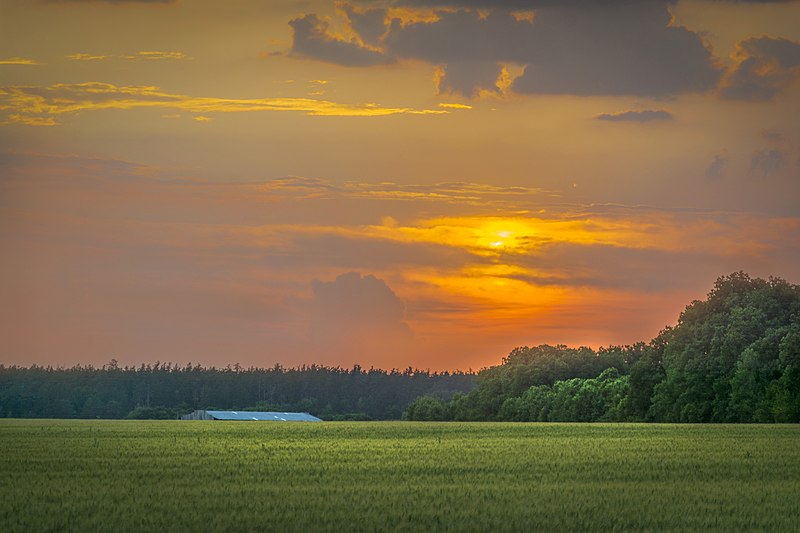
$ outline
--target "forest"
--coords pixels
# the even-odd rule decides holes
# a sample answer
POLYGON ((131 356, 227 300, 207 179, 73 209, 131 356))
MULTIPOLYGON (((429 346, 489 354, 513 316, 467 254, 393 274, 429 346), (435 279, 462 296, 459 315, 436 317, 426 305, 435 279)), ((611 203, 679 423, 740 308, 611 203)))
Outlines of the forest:
POLYGON ((27 418, 173 418, 195 409, 305 411, 327 420, 343 420, 538 421, 762 422, 800 422, 800 287, 778 278, 761 279, 739 272, 717 279, 706 300, 692 302, 682 312, 675 326, 665 328, 650 342, 596 349, 546 345, 516 348, 497 365, 474 372, 432 372, 409 369, 405 371, 317 366, 260 368, 183 366, 159 363, 122 368, 114 360, 100 368, 81 366, 70 368, 0 366, 0 417, 27 418))
POLYGON ((309 412, 326 420, 367 420, 400 419, 403 411, 414 398, 427 394, 440 398, 451 398, 455 392, 472 390, 474 373, 434 373, 412 369, 387 371, 376 369, 364 369, 357 365, 350 369, 312 365, 295 368, 284 368, 278 365, 268 369, 232 367, 220 368, 156 363, 137 367, 121 367, 113 360, 101 368, 78 366, 66 369, 34 366, 28 368, 0 366, 0 418, 105 418, 172 419, 196 409, 219 409, 309 412))
POLYGON ((588 348, 569 348, 563 345, 516 348, 497 366, 482 370, 476 377, 476 388, 468 393, 458 393, 450 400, 434 395, 423 395, 410 405, 405 414, 411 420, 554 421, 620 421, 745 423, 800 422, 800 287, 777 278, 752 279, 742 271, 718 279, 705 301, 693 301, 684 310, 674 327, 667 327, 648 343, 603 348, 596 352, 588 348))

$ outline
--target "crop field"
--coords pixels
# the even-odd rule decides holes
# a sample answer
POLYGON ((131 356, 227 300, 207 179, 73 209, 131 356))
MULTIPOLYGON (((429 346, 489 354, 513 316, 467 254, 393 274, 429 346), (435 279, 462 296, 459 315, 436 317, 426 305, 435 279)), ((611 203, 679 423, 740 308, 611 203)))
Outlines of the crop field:
POLYGON ((258 423, 240 422, 0 420, 0 531, 366 531, 463 531, 646 530, 655 531, 718 530, 797 531, 800 526, 800 427, 794 425, 704 425, 449 423, 258 423))

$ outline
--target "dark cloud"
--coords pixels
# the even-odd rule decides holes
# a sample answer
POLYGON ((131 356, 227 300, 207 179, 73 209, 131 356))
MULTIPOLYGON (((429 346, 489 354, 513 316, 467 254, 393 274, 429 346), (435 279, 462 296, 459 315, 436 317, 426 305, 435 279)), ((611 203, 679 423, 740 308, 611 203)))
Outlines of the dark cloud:
POLYGON ((531 23, 517 20, 509 13, 495 10, 483 18, 476 12, 460 10, 453 12, 438 12, 439 20, 435 22, 403 25, 398 20, 394 20, 384 40, 384 44, 388 54, 401 59, 421 59, 443 67, 445 73, 439 84, 440 90, 459 93, 471 97, 481 89, 496 91, 496 82, 501 70, 500 62, 526 63, 527 52, 535 48, 535 34, 531 32, 531 23))
MULTIPOLYGON (((589 6, 601 4, 607 5, 611 4, 630 5, 642 0, 605 0, 601 2, 597 0, 395 0, 395 5, 435 8, 439 7, 460 8, 495 9, 522 10, 556 6, 589 6)), ((759 4, 782 3, 792 3, 798 0, 716 0, 721 3, 752 3, 759 4)), ((679 0, 651 0, 651 1, 670 5, 675 4, 679 0)))
POLYGON ((715 155, 713 160, 706 169, 705 174, 706 178, 711 180, 715 180, 719 179, 722 175, 723 170, 728 161, 727 157, 719 155, 715 155))
POLYGON ((587 95, 626 95, 661 96, 689 92, 703 92, 715 87, 721 73, 716 67, 711 53, 704 45, 699 35, 683 27, 671 26, 671 15, 663 2, 643 2, 610 4, 600 3, 549 7, 538 10, 532 30, 536 32, 537 42, 522 76, 515 80, 513 88, 516 92, 587 95))
POLYGON ((293 44, 291 54, 302 57, 316 59, 348 66, 368 66, 393 62, 393 59, 373 50, 361 46, 357 43, 344 41, 331 36, 328 32, 328 25, 312 13, 301 18, 291 20, 289 24, 294 30, 293 44))
POLYGON ((643 122, 667 120, 671 120, 673 118, 672 114, 664 110, 644 110, 638 111, 632 110, 618 113, 607 113, 601 114, 595 117, 597 120, 612 121, 620 121, 643 122))
MULTIPOLYGON (((399 5, 434 8, 438 7, 492 9, 524 10, 529 9, 536 9, 544 7, 563 6, 569 5, 576 6, 589 6, 598 4, 598 0, 396 0, 394 4, 399 5)), ((634 4, 635 0, 604 0, 602 3, 606 5, 615 4, 634 4)), ((667 0, 663 0, 663 3, 671 3, 667 0)))
POLYGON ((764 177, 780 172, 785 166, 789 156, 783 151, 775 149, 769 150, 760 150, 753 152, 751 159, 751 172, 757 173, 764 177))
POLYGON ((496 82, 502 71, 502 65, 492 62, 480 62, 458 61, 456 62, 449 62, 443 70, 443 74, 438 80, 438 91, 442 93, 458 93, 467 97, 476 96, 480 89, 488 90, 499 93, 496 82))
POLYGON ((451 12, 443 11, 438 13, 439 20, 435 22, 424 22, 402 25, 399 20, 394 20, 384 42, 389 54, 400 58, 421 59, 437 64, 456 62, 514 62, 523 63, 534 51, 537 40, 531 24, 526 21, 518 21, 508 12, 494 10, 485 17, 474 11, 459 10, 451 12))
POLYGON ((800 71, 800 43, 784 39, 768 37, 746 39, 737 45, 737 64, 727 75, 720 89, 720 95, 726 99, 757 101, 769 101, 796 80, 800 71))
POLYGON ((350 22, 352 28, 361 38, 363 42, 369 45, 376 46, 380 45, 380 38, 383 36, 387 29, 385 22, 386 11, 382 9, 357 10, 351 4, 343 4, 342 8, 350 22))
POLYGON ((393 3, 397 5, 424 7, 453 7, 476 8, 524 9, 529 9, 542 3, 534 0, 398 0, 393 3))
MULTIPOLYGON (((472 96, 480 89, 494 90, 501 63, 525 66, 524 71, 512 84, 517 93, 661 96, 687 92, 701 92, 715 88, 721 73, 699 35, 683 27, 672 26, 667 3, 655 0, 643 2, 452 2, 448 5, 495 8, 485 12, 467 9, 437 11, 438 21, 403 23, 395 18, 386 30, 381 21, 388 12, 382 9, 343 8, 354 30, 364 43, 382 47, 383 54, 353 42, 344 42, 327 33, 325 25, 312 15, 290 22, 296 30, 292 53, 350 66, 384 63, 392 59, 417 59, 444 67, 440 88, 472 96), (534 21, 517 16, 513 9, 532 8, 536 9, 534 21)), ((413 5, 441 6, 445 4, 418 2, 413 5)))

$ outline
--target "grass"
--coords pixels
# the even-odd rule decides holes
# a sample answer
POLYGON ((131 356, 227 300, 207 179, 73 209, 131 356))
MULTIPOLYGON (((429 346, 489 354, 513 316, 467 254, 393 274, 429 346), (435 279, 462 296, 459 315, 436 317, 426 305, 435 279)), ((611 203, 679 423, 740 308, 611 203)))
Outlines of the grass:
POLYGON ((794 531, 800 527, 800 425, 706 425, 438 423, 300 423, 1 420, 0 425, 0 531, 324 531, 464 531, 645 530, 654 531, 731 530, 794 531))

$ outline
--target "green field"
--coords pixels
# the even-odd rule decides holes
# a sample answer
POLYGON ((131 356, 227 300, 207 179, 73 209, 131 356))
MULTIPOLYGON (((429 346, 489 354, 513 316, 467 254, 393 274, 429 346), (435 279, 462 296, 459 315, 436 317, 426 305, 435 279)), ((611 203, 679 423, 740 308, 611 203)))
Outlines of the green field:
POLYGON ((297 423, 1 420, 0 425, 0 531, 152 531, 175 530, 376 531, 687 530, 761 530, 790 531, 800 529, 800 426, 704 425, 450 423, 297 423))

